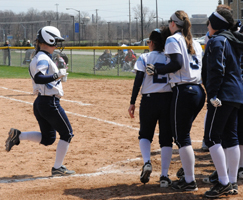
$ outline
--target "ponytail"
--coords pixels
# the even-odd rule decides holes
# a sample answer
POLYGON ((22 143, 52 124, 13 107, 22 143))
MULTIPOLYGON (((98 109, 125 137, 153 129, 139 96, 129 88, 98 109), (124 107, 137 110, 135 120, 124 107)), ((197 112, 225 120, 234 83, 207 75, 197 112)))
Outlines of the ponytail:
POLYGON ((195 51, 192 44, 193 44, 193 38, 191 32, 191 23, 187 14, 183 11, 179 11, 181 10, 175 12, 175 13, 178 18, 184 22, 183 26, 181 26, 177 25, 178 28, 180 28, 185 39, 188 50, 190 54, 195 54, 195 51))

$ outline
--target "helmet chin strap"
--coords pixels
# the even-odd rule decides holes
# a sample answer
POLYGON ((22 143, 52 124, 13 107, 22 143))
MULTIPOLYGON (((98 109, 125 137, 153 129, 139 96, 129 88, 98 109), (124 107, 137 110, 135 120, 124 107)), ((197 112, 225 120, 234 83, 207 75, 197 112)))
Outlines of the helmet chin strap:
POLYGON ((61 51, 59 52, 62 52, 64 50, 65 46, 62 46, 62 42, 61 41, 61 46, 57 48, 61 51))

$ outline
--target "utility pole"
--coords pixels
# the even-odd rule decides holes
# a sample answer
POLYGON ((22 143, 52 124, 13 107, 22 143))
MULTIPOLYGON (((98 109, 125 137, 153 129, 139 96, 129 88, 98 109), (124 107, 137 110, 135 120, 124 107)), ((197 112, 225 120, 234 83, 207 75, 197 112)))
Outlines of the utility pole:
POLYGON ((239 1, 237 0, 237 20, 239 20, 239 1))
POLYGON ((57 29, 58 27, 58 5, 60 4, 55 4, 56 6, 57 14, 56 12, 57 18, 57 29))
POLYGON ((142 0, 141 1, 141 33, 142 41, 142 45, 144 45, 143 38, 143 9, 142 0))
POLYGON ((107 22, 108 24, 108 43, 111 43, 110 32, 110 23, 112 22, 107 22))
POLYGON ((98 47, 98 9, 96 9, 96 44, 98 47))
POLYGON ((139 18, 135 17, 136 21, 136 34, 137 42, 139 40, 138 37, 138 19, 139 18))
POLYGON ((131 45, 131 15, 130 4, 130 0, 129 1, 129 45, 131 45))
POLYGON ((158 7, 157 0, 156 1, 156 28, 159 28, 158 23, 158 7))

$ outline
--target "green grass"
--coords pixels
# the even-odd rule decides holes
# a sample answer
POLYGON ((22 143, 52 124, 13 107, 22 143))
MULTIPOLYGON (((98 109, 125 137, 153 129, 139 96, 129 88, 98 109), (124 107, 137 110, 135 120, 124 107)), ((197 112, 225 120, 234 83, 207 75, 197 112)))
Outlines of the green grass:
MULTIPOLYGON (((1 78, 11 78, 18 79, 16 78, 30 79, 29 70, 28 72, 28 67, 22 67, 4 66, 0 66, 0 70, 1 78)), ((129 73, 129 75, 125 76, 107 75, 103 74, 103 75, 98 74, 86 73, 77 73, 69 72, 68 79, 82 79, 86 78, 93 79, 134 79, 134 74, 129 73)), ((105 71, 104 72, 105 74, 105 71)))
MULTIPOLYGON (((106 78, 114 76, 134 77, 134 74, 130 72, 123 71, 122 69, 115 67, 117 68, 100 71, 102 70, 96 71, 94 72, 93 67, 94 69, 94 61, 96 64, 98 57, 99 59, 99 55, 96 55, 94 60, 94 55, 82 55, 72 54, 72 57, 70 54, 66 54, 69 59, 69 63, 68 67, 69 67, 68 71, 70 72, 82 74, 82 75, 89 74, 94 74, 95 72, 96 77, 99 75, 102 77, 105 76, 106 78)), ((11 66, 15 66, 28 67, 29 63, 23 64, 23 62, 25 56, 25 52, 20 53, 20 51, 11 51, 11 66)), ((0 59, 0 65, 3 64, 3 60, 0 59)), ((0 58, 4 58, 3 57, 0 51, 0 58)), ((114 56, 116 51, 113 52, 114 56)), ((87 76, 90 77, 90 75, 87 76)), ((71 73, 70 76, 71 78, 71 73)))

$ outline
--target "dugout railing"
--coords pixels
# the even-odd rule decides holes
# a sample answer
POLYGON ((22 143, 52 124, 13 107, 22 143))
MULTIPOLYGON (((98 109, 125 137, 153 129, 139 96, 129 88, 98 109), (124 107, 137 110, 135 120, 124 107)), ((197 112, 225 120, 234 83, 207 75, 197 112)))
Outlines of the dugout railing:
MULTIPOLYGON (((137 59, 144 52, 149 49, 148 46, 101 46, 103 47, 95 46, 87 46, 85 47, 71 47, 57 48, 55 52, 60 52, 62 49, 62 53, 64 53, 68 59, 68 71, 76 73, 84 73, 101 75, 122 76, 127 76, 134 75, 133 70, 128 65, 124 66, 124 61, 118 54, 118 62, 113 65, 109 66, 107 65, 101 68, 97 68, 98 59, 106 49, 110 50, 112 55, 112 59, 114 59, 116 54, 120 51, 124 51, 132 49, 135 54, 137 59)), ((0 47, 0 61, 0 65, 17 66, 28 67, 31 59, 28 59, 29 54, 34 51, 34 47, 0 47)))

